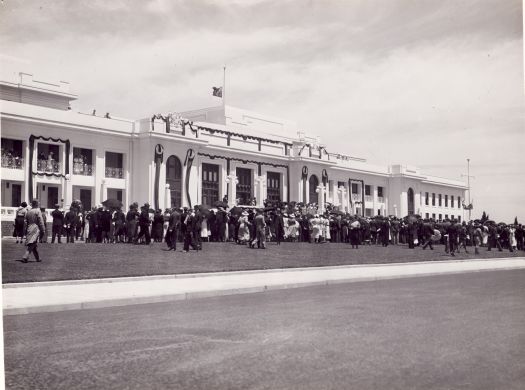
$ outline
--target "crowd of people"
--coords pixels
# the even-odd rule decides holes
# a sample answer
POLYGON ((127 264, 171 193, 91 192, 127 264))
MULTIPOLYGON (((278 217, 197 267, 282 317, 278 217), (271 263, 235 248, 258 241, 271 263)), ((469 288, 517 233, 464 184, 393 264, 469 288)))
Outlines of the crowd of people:
MULTIPOLYGON (((324 212, 319 212, 316 204, 289 203, 265 204, 264 209, 251 206, 229 208, 225 202, 218 202, 213 209, 200 206, 159 210, 153 210, 147 202, 140 208, 138 203, 133 203, 125 213, 119 205, 100 205, 86 212, 79 201, 75 201, 65 213, 57 203, 52 213, 51 232, 48 232, 45 210, 41 210, 39 218, 43 220, 43 226, 38 237, 38 242, 48 242, 51 235, 51 243, 73 243, 78 240, 88 243, 122 243, 150 245, 154 242, 167 244, 169 250, 176 250, 177 242, 183 242, 183 251, 202 250, 202 241, 219 242, 233 242, 251 247, 266 248, 266 243, 272 241, 279 245, 283 241, 317 243, 348 243, 357 249, 362 245, 393 245, 406 244, 410 248, 418 247, 433 250, 433 244, 443 244, 446 252, 453 256, 461 250, 467 251, 472 247, 477 254, 480 247, 486 247, 488 251, 493 249, 524 250, 524 226, 516 221, 510 224, 500 223, 488 220, 459 221, 455 219, 435 221, 415 215, 398 218, 394 216, 363 217, 342 212, 328 204, 324 212)), ((28 212, 38 207, 28 208, 25 201, 17 211, 15 221, 15 235, 19 243, 29 230, 28 212)))

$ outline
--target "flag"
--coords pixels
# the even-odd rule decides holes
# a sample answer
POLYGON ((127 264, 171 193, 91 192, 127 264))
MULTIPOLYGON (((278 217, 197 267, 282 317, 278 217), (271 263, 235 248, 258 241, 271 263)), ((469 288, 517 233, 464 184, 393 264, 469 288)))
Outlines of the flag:
POLYGON ((215 96, 222 98, 223 94, 223 88, 221 87, 212 87, 213 89, 212 95, 215 96))

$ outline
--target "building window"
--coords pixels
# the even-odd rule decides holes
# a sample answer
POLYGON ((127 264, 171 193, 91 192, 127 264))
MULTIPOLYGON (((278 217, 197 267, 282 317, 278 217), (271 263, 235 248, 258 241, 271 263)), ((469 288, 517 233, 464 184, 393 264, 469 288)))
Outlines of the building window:
POLYGON ((219 166, 212 164, 208 164, 202 163, 202 204, 207 207, 213 207, 218 200, 219 202, 219 166))
POLYGON ((373 210, 370 208, 365 208, 365 216, 370 217, 372 217, 373 210))
POLYGON ((267 172, 267 200, 272 201, 281 201, 281 174, 277 172, 267 172))
POLYGON ((236 172, 238 180, 238 183, 236 187, 236 196, 239 201, 239 205, 250 205, 252 196, 252 170, 244 168, 237 168, 236 172))
POLYGON ((458 208, 461 208, 461 200, 459 199, 461 199, 458 195, 458 202, 457 200, 458 206, 458 208))
POLYGON ((427 192, 425 192, 425 205, 427 205, 428 207, 429 203, 429 193, 427 192))
POLYGON ((438 206, 441 207, 442 205, 442 194, 439 194, 438 197, 438 206))
POLYGON ((445 207, 448 207, 448 195, 445 195, 445 207))
POLYGON ((454 206, 454 196, 451 196, 451 203, 450 207, 453 208, 454 206))
POLYGON ((461 217, 462 216, 458 215, 458 221, 461 222, 461 217))
POLYGON ((60 173, 61 171, 60 155, 59 151, 60 149, 58 145, 42 143, 39 143, 37 150, 37 171, 51 173, 60 173))
POLYGON ((436 216, 436 214, 434 213, 432 213, 432 219, 435 220, 436 216))
POLYGON ((370 196, 371 194, 371 186, 369 185, 365 185, 365 194, 366 196, 370 196))
POLYGON ((377 211, 377 215, 380 216, 381 216, 381 209, 378 209, 377 211))
POLYGON ((351 188, 352 195, 353 194, 358 194, 358 184, 356 183, 352 183, 351 188))
POLYGON ((169 186, 170 196, 170 203, 172 208, 175 207, 177 208, 182 206, 182 166, 180 161, 178 157, 172 154, 166 161, 166 182, 169 186))
POLYGON ((23 169, 23 142, 19 140, 15 140, 3 138, 1 140, 1 154, 2 168, 15 169, 23 169))
POLYGON ((78 148, 74 147, 73 150, 73 174, 78 175, 92 176, 94 171, 93 162, 93 150, 89 149, 78 148))
POLYGON ((432 193, 432 206, 435 206, 435 193, 432 193))
POLYGON ((445 214, 445 219, 448 219, 448 214, 445 214))
POLYGON ((110 178, 115 178, 122 179, 124 178, 123 163, 123 153, 105 152, 105 177, 110 178))
POLYGON ((378 186, 377 188, 378 198, 383 198, 384 196, 383 192, 383 188, 382 186, 378 186))
POLYGON ((442 220, 442 214, 439 214, 439 220, 442 220))
POLYGON ((425 218, 428 219, 429 219, 429 213, 425 213, 425 218))

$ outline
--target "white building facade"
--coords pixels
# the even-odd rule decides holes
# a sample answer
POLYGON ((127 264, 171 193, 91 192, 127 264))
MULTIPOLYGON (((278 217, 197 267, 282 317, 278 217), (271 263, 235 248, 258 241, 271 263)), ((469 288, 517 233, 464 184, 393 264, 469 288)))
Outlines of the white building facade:
POLYGON ((17 205, 32 198, 39 199, 43 208, 52 209, 56 203, 66 208, 73 199, 80 199, 86 207, 92 207, 107 199, 119 199, 126 209, 132 202, 149 203, 156 208, 191 206, 198 204, 213 206, 215 202, 226 198, 230 205, 263 204, 263 200, 317 203, 322 207, 327 201, 345 211, 366 216, 419 214, 425 217, 440 219, 447 217, 464 218, 462 203, 466 189, 463 182, 425 175, 418 168, 396 165, 388 167, 369 164, 366 160, 328 151, 316 138, 310 138, 299 132, 295 123, 228 106, 213 107, 166 116, 158 115, 140 120, 105 117, 104 113, 78 113, 69 109, 70 103, 78 97, 70 92, 66 82, 51 83, 35 80, 32 75, 21 73, 12 78, 0 81, 2 157, 2 220, 12 220, 17 205), (282 135, 298 133, 298 137, 290 138, 282 135))

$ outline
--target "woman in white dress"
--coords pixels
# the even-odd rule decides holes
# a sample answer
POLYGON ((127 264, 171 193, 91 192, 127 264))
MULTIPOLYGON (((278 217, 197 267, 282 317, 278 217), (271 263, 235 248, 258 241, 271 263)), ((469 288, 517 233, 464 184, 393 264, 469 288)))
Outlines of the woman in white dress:
POLYGON ((312 229, 312 237, 314 242, 317 243, 320 241, 321 234, 320 223, 321 222, 318 214, 316 214, 310 221, 310 222, 312 229))
POLYGON ((248 220, 248 212, 245 211, 244 210, 239 218, 239 221, 238 240, 240 244, 245 244, 250 242, 250 225, 251 225, 248 220))

